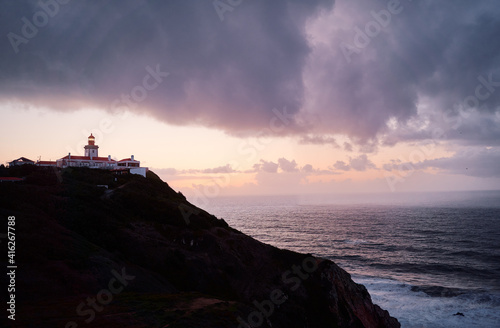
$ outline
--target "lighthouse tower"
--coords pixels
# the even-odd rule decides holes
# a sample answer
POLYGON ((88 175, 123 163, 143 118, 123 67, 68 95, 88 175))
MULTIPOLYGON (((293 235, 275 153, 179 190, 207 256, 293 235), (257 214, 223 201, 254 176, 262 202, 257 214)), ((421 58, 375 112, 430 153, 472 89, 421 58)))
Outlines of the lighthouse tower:
POLYGON ((85 157, 90 157, 90 159, 93 159, 94 157, 98 157, 98 148, 100 148, 96 145, 95 144, 95 137, 91 134, 88 138, 88 145, 87 145, 84 147, 85 151, 85 157))

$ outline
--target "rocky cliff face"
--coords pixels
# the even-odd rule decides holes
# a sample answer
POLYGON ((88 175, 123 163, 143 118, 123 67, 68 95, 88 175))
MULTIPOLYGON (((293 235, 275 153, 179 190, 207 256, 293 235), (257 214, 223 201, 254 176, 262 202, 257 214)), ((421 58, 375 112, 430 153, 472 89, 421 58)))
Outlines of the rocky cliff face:
POLYGON ((399 327, 397 320, 373 303, 366 289, 352 281, 349 274, 330 261, 273 247, 262 243, 231 228, 223 221, 195 207, 151 172, 147 178, 132 176, 114 177, 109 172, 82 169, 59 172, 32 168, 8 174, 28 176, 23 184, 0 185, 0 216, 15 215, 18 223, 18 255, 20 260, 18 298, 19 310, 17 323, 35 323, 39 327, 300 327, 399 327), (108 189, 97 187, 108 184, 108 189))

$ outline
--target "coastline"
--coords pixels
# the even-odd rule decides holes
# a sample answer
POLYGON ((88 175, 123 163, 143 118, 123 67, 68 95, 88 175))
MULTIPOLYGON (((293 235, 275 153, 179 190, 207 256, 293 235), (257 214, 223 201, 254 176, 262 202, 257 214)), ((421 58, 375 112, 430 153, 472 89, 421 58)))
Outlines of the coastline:
POLYGON ((352 274, 353 280, 366 286, 375 303, 386 309, 401 322, 402 327, 441 327, 445 328, 468 327, 494 327, 500 319, 500 287, 496 278, 499 271, 500 248, 499 241, 500 194, 497 190, 476 192, 436 193, 425 199, 419 199, 407 205, 392 204, 390 199, 382 199, 384 203, 370 203, 370 198, 364 203, 346 204, 337 198, 318 198, 290 196, 271 197, 232 197, 213 199, 210 210, 225 219, 233 226, 259 239, 277 246, 300 252, 310 252, 318 256, 332 260, 352 274), (462 312, 464 317, 453 315, 462 312), (249 220, 255 216, 260 220, 249 220))
POLYGON ((344 327, 400 327, 398 321, 372 302, 366 288, 352 281, 349 274, 329 260, 274 247, 252 238, 231 227, 224 221, 189 203, 182 194, 176 192, 150 171, 146 179, 137 175, 121 175, 116 178, 110 172, 85 169, 63 169, 59 180, 52 169, 25 168, 27 179, 22 183, 1 186, 1 214, 15 214, 20 231, 18 257, 23 266, 19 271, 17 297, 21 308, 30 308, 29 313, 19 309, 17 323, 29 324, 39 322, 38 327, 77 327, 88 323, 104 324, 108 327, 164 326, 167 322, 171 327, 245 327, 246 323, 257 327, 321 327, 326 325, 344 327), (99 185, 109 185, 107 190, 99 185))

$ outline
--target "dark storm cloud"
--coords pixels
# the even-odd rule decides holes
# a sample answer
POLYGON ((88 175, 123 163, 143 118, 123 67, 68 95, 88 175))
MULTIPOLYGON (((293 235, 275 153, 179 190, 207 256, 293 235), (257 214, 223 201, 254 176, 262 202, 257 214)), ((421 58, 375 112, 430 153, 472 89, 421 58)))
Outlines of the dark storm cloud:
POLYGON ((136 111, 145 111, 165 121, 181 124, 195 123, 224 129, 229 132, 260 129, 269 125, 273 108, 287 108, 288 113, 297 113, 301 106, 303 94, 302 69, 309 51, 304 28, 305 21, 318 9, 333 4, 330 0, 300 1, 248 1, 226 14, 222 23, 211 1, 71 1, 63 5, 51 0, 42 0, 42 3, 51 3, 54 14, 44 25, 37 12, 44 11, 37 2, 1 2, 0 12, 4 13, 0 25, 2 35, 0 96, 4 101, 13 99, 64 109, 74 109, 85 104, 108 107, 118 98, 122 107, 121 94, 129 95, 136 87, 140 87, 151 70, 161 75, 160 80, 148 78, 148 86, 160 83, 144 97, 139 91, 127 107, 137 107, 136 111), (26 19, 32 24, 38 22, 37 35, 28 27, 23 29, 26 19))
MULTIPOLYGON (((378 134, 389 133, 387 123, 390 118, 401 124, 421 115, 417 105, 425 107, 433 113, 450 117, 458 114, 460 110, 468 110, 472 107, 484 113, 488 120, 492 121, 500 103, 500 88, 489 83, 485 86, 484 79, 500 86, 500 8, 496 1, 379 1, 360 0, 342 2, 338 1, 332 15, 326 15, 318 20, 314 29, 319 33, 306 75, 310 92, 308 107, 311 112, 321 113, 324 130, 340 131, 364 143, 378 134), (480 84, 480 100, 473 99, 480 84), (391 3, 398 9, 391 15, 389 9, 391 3), (332 21, 331 27, 322 32, 321 27, 328 27, 328 21, 332 21), (346 47, 355 50, 345 53, 346 47)), ((392 141, 397 142, 416 133, 412 126, 405 125, 406 132, 392 141)), ((449 123, 439 127, 450 131, 449 123)))
POLYGON ((500 110, 493 114, 482 110, 473 109, 475 110, 459 110, 456 114, 451 110, 440 112, 433 112, 423 113, 417 118, 406 123, 397 125, 383 140, 384 144, 392 145, 401 140, 432 140, 435 144, 445 140, 457 141, 465 145, 476 145, 496 146, 500 145, 500 110))
POLYGON ((220 129, 233 134, 253 133, 268 128, 274 116, 273 108, 286 108, 291 117, 287 128, 270 130, 282 134, 299 134, 304 144, 334 143, 333 134, 346 134, 355 142, 372 145, 382 136, 387 144, 432 137, 430 127, 445 129, 444 138, 483 144, 499 139, 498 115, 500 99, 500 8, 495 1, 402 1, 338 0, 332 10, 333 0, 293 1, 245 1, 225 14, 222 22, 211 1, 81 1, 43 0, 39 1, 2 1, 0 5, 2 46, 0 52, 0 101, 15 101, 62 110, 72 110, 90 105, 111 110, 118 107, 148 114, 172 124, 196 124, 220 129), (398 5, 384 28, 368 37, 365 45, 346 57, 344 44, 356 46, 357 28, 364 32, 367 25, 377 21, 371 12, 389 11, 390 3, 398 5), (432 119, 446 113, 448 118, 473 108, 481 115, 481 121, 463 121, 460 129, 450 127, 450 123, 434 120, 425 127, 408 125, 411 120, 424 121, 421 110, 417 111, 417 104, 424 105, 432 119), (391 131, 386 124, 391 117, 401 127, 391 131))

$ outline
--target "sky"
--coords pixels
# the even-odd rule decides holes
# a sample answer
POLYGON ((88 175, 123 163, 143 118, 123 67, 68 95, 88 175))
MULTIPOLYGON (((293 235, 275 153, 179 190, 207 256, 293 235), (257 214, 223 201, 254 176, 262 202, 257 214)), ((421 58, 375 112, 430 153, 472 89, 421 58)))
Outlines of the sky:
POLYGON ((121 159, 133 155, 172 186, 192 199, 207 199, 223 195, 245 195, 436 191, 500 189, 500 8, 496 1, 327 0, 295 1, 291 0, 149 1, 115 0, 107 1, 41 0, 37 1, 0 1, 0 130, 4 133, 0 143, 1 164, 22 156, 35 160, 55 160, 70 153, 81 156, 90 132, 96 137, 100 155, 121 159))

